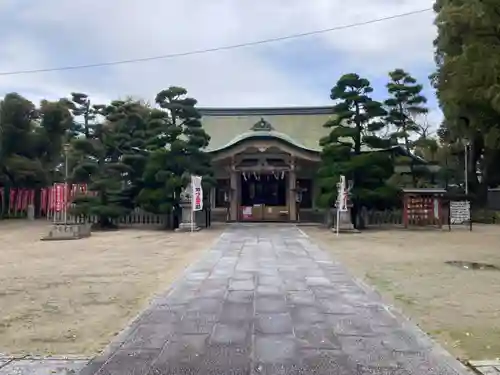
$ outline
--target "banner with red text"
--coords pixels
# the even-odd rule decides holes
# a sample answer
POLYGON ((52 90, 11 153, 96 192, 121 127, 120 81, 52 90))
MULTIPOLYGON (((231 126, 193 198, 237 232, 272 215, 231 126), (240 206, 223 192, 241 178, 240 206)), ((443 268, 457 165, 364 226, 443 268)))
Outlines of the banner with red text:
POLYGON ((200 176, 191 176, 192 196, 192 210, 195 211, 199 211, 203 210, 203 198, 202 181, 202 177, 200 176))

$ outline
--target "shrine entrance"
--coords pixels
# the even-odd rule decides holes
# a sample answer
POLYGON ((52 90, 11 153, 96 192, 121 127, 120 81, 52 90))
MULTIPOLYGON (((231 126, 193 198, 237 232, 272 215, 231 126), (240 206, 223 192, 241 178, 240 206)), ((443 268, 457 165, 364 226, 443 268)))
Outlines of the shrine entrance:
POLYGON ((289 194, 288 185, 288 173, 284 172, 265 173, 259 174, 242 172, 240 184, 241 188, 240 201, 241 221, 285 221, 289 220, 289 215, 288 198, 289 194))
POLYGON ((226 215, 226 221, 298 221, 298 212, 297 208, 301 200, 301 194, 313 185, 303 182, 311 181, 317 168, 320 158, 318 151, 305 148, 286 135, 275 131, 269 123, 261 118, 249 131, 238 136, 226 145, 211 151, 212 163, 218 183, 217 189, 223 192, 221 196, 225 204, 226 215), (297 186, 299 180, 304 183, 304 187, 297 186))

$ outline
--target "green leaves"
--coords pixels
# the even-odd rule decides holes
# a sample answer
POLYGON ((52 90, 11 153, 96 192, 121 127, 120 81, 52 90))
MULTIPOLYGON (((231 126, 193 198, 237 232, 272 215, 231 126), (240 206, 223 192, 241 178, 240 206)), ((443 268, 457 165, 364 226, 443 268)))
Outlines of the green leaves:
POLYGON ((320 141, 322 162, 318 172, 319 182, 322 192, 318 200, 318 204, 324 207, 331 207, 334 203, 337 195, 336 184, 339 180, 340 175, 344 175, 349 179, 354 181, 353 194, 354 204, 361 205, 368 194, 361 193, 366 190, 372 191, 391 174, 386 167, 387 157, 379 157, 369 150, 376 148, 387 147, 390 142, 379 137, 378 134, 386 125, 382 118, 387 114, 381 103, 372 99, 370 95, 373 91, 369 81, 354 73, 342 75, 331 91, 330 98, 335 101, 332 111, 335 116, 323 126, 332 131, 320 141), (380 167, 380 163, 384 163, 384 167, 380 167))
POLYGON ((212 181, 212 173, 208 154, 203 149, 208 146, 211 137, 202 129, 201 116, 195 107, 197 100, 187 97, 187 90, 179 87, 171 87, 158 93, 155 100, 160 109, 153 109, 148 124, 148 132, 151 136, 146 143, 149 157, 145 164, 143 176, 143 186, 138 196, 138 201, 142 207, 152 212, 163 213, 170 213, 179 203, 180 193, 187 183, 188 176, 194 174, 203 176, 204 183, 212 181))
POLYGON ((64 135, 71 123, 71 116, 64 101, 60 100, 54 102, 42 101, 39 107, 16 93, 9 93, 0 102, 0 182, 15 187, 36 187, 49 184, 58 173, 61 159, 61 151, 64 135))
MULTIPOLYGON (((474 1, 456 0, 437 0, 435 6, 437 12, 436 23, 438 30, 438 35, 435 41, 435 53, 437 65, 437 71, 433 78, 440 105, 445 115, 445 120, 440 129, 441 140, 450 146, 465 138, 471 141, 471 165, 469 185, 474 192, 481 191, 484 199, 487 186, 496 186, 500 180, 496 165, 500 162, 498 143, 495 138, 500 126, 500 86, 498 78, 500 73, 500 13, 497 1, 489 0, 474 1), (465 128, 460 120, 463 116, 470 120, 470 126, 465 128), (479 182, 476 173, 479 169, 484 181, 479 182)), ((458 173, 459 180, 463 181, 463 177, 458 173)), ((454 163, 461 162, 456 159, 454 163)))
MULTIPOLYGON (((423 134, 423 130, 417 122, 420 117, 429 111, 425 106, 427 100, 422 94, 423 86, 417 83, 417 80, 407 72, 402 69, 395 69, 389 73, 390 80, 386 85, 389 97, 384 103, 387 109, 387 114, 385 120, 391 128, 391 132, 389 136, 393 145, 401 145, 409 155, 415 151, 416 139, 423 134)), ((402 164, 406 164, 410 165, 409 172, 405 168, 405 173, 409 173, 415 187, 417 181, 417 177, 412 158, 408 158, 410 162, 402 164)), ((396 167, 401 164, 401 160, 396 160, 396 167)))

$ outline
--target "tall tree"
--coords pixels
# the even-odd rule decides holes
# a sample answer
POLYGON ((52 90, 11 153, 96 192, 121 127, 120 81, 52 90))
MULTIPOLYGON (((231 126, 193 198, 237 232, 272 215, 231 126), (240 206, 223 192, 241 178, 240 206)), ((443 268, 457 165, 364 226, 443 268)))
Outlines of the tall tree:
MULTIPOLYGON (((127 209, 123 204, 123 176, 129 169, 121 160, 122 154, 118 146, 117 138, 113 132, 113 121, 103 119, 95 122, 88 136, 73 139, 72 144, 73 151, 76 157, 76 163, 72 172, 72 181, 77 182, 84 182, 88 184, 88 189, 96 194, 76 197, 73 213, 88 216, 94 215, 98 217, 97 227, 101 229, 115 228, 114 220, 126 213, 127 209)), ((96 105, 92 106, 95 113, 101 117, 114 116, 121 102, 113 102, 110 106, 96 105)))
POLYGON ((115 101, 107 109, 107 126, 110 130, 113 137, 114 146, 119 154, 119 160, 127 169, 123 174, 123 189, 121 193, 122 199, 121 203, 123 207, 129 210, 133 209, 136 205, 138 195, 143 186, 142 179, 146 162, 149 155, 145 152, 150 134, 148 132, 148 122, 150 118, 151 109, 145 106, 143 102, 132 99, 128 99, 125 101, 115 101))
POLYGON ((395 144, 402 144, 407 156, 398 158, 397 164, 409 167, 413 186, 416 186, 418 177, 416 171, 414 159, 411 155, 415 149, 416 142, 418 138, 421 127, 415 122, 415 118, 429 112, 425 106, 427 99, 422 94, 423 86, 417 83, 417 80, 408 73, 402 69, 395 69, 389 73, 390 80, 387 84, 387 88, 389 96, 384 103, 388 113, 386 117, 386 122, 393 127, 393 131, 390 137, 395 144))
POLYGON ((469 186, 484 199, 487 187, 500 183, 500 174, 496 166, 500 159, 500 58, 500 11, 496 0, 436 0, 434 8, 437 13, 436 22, 438 33, 435 43, 435 53, 438 69, 433 78, 440 104, 446 119, 440 134, 446 135, 446 141, 460 149, 464 149, 460 144, 465 138, 471 143, 469 166, 469 186), (481 169, 483 182, 481 187, 475 170, 481 169))
POLYGON ((40 122, 34 127, 35 146, 37 157, 42 164, 45 175, 45 184, 49 185, 56 181, 61 181, 65 178, 62 172, 64 155, 63 154, 63 145, 67 140, 67 131, 72 128, 73 118, 65 100, 63 99, 54 102, 42 101, 39 109, 40 117, 40 122))
POLYGON ((72 113, 76 120, 69 131, 69 138, 72 138, 83 135, 87 138, 91 137, 92 130, 94 121, 96 120, 96 116, 99 114, 98 107, 93 106, 90 99, 87 94, 81 93, 71 93, 71 97, 68 101, 68 105, 71 109, 72 113))
POLYGON ((336 103, 333 107, 334 117, 323 126, 332 131, 320 141, 322 148, 321 158, 322 162, 319 171, 319 179, 322 190, 318 203, 329 208, 334 204, 337 194, 335 188, 340 175, 344 175, 353 182, 352 195, 354 217, 359 211, 359 206, 366 204, 371 204, 386 195, 387 191, 385 183, 386 178, 393 172, 387 153, 370 152, 371 150, 388 147, 390 142, 375 135, 386 125, 382 120, 386 113, 381 103, 372 99, 370 95, 373 91, 369 81, 352 72, 342 76, 332 89, 330 97, 336 103))
POLYGON ((210 138, 202 127, 200 114, 196 108, 196 100, 187 96, 187 91, 179 87, 171 87, 158 93, 155 100, 160 109, 152 112, 149 127, 151 135, 148 147, 151 156, 146 164, 144 176, 144 188, 140 194, 139 199, 144 208, 152 212, 165 213, 177 212, 181 192, 188 183, 191 174, 202 175, 205 188, 209 186, 213 180, 209 157, 204 150, 208 145, 210 138))
POLYGON ((34 129, 39 120, 39 113, 35 105, 30 101, 15 93, 11 93, 6 95, 0 103, 0 176, 2 184, 9 187, 25 187, 32 186, 44 180, 44 171, 41 161, 37 157, 35 146, 34 129))

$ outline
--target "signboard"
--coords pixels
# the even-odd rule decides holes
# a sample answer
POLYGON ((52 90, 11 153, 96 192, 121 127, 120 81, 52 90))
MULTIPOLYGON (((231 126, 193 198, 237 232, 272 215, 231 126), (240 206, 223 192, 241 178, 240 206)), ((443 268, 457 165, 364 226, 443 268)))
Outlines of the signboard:
POLYGON ((470 211, 470 201, 450 201, 450 224, 456 225, 469 223, 471 218, 470 211))
POLYGON ((203 210, 203 192, 201 182, 202 184, 202 177, 200 176, 191 176, 192 196, 192 211, 199 211, 203 210))
POLYGON ((245 206, 243 207, 242 208, 242 216, 243 220, 248 220, 252 219, 253 215, 253 207, 251 206, 245 206))

